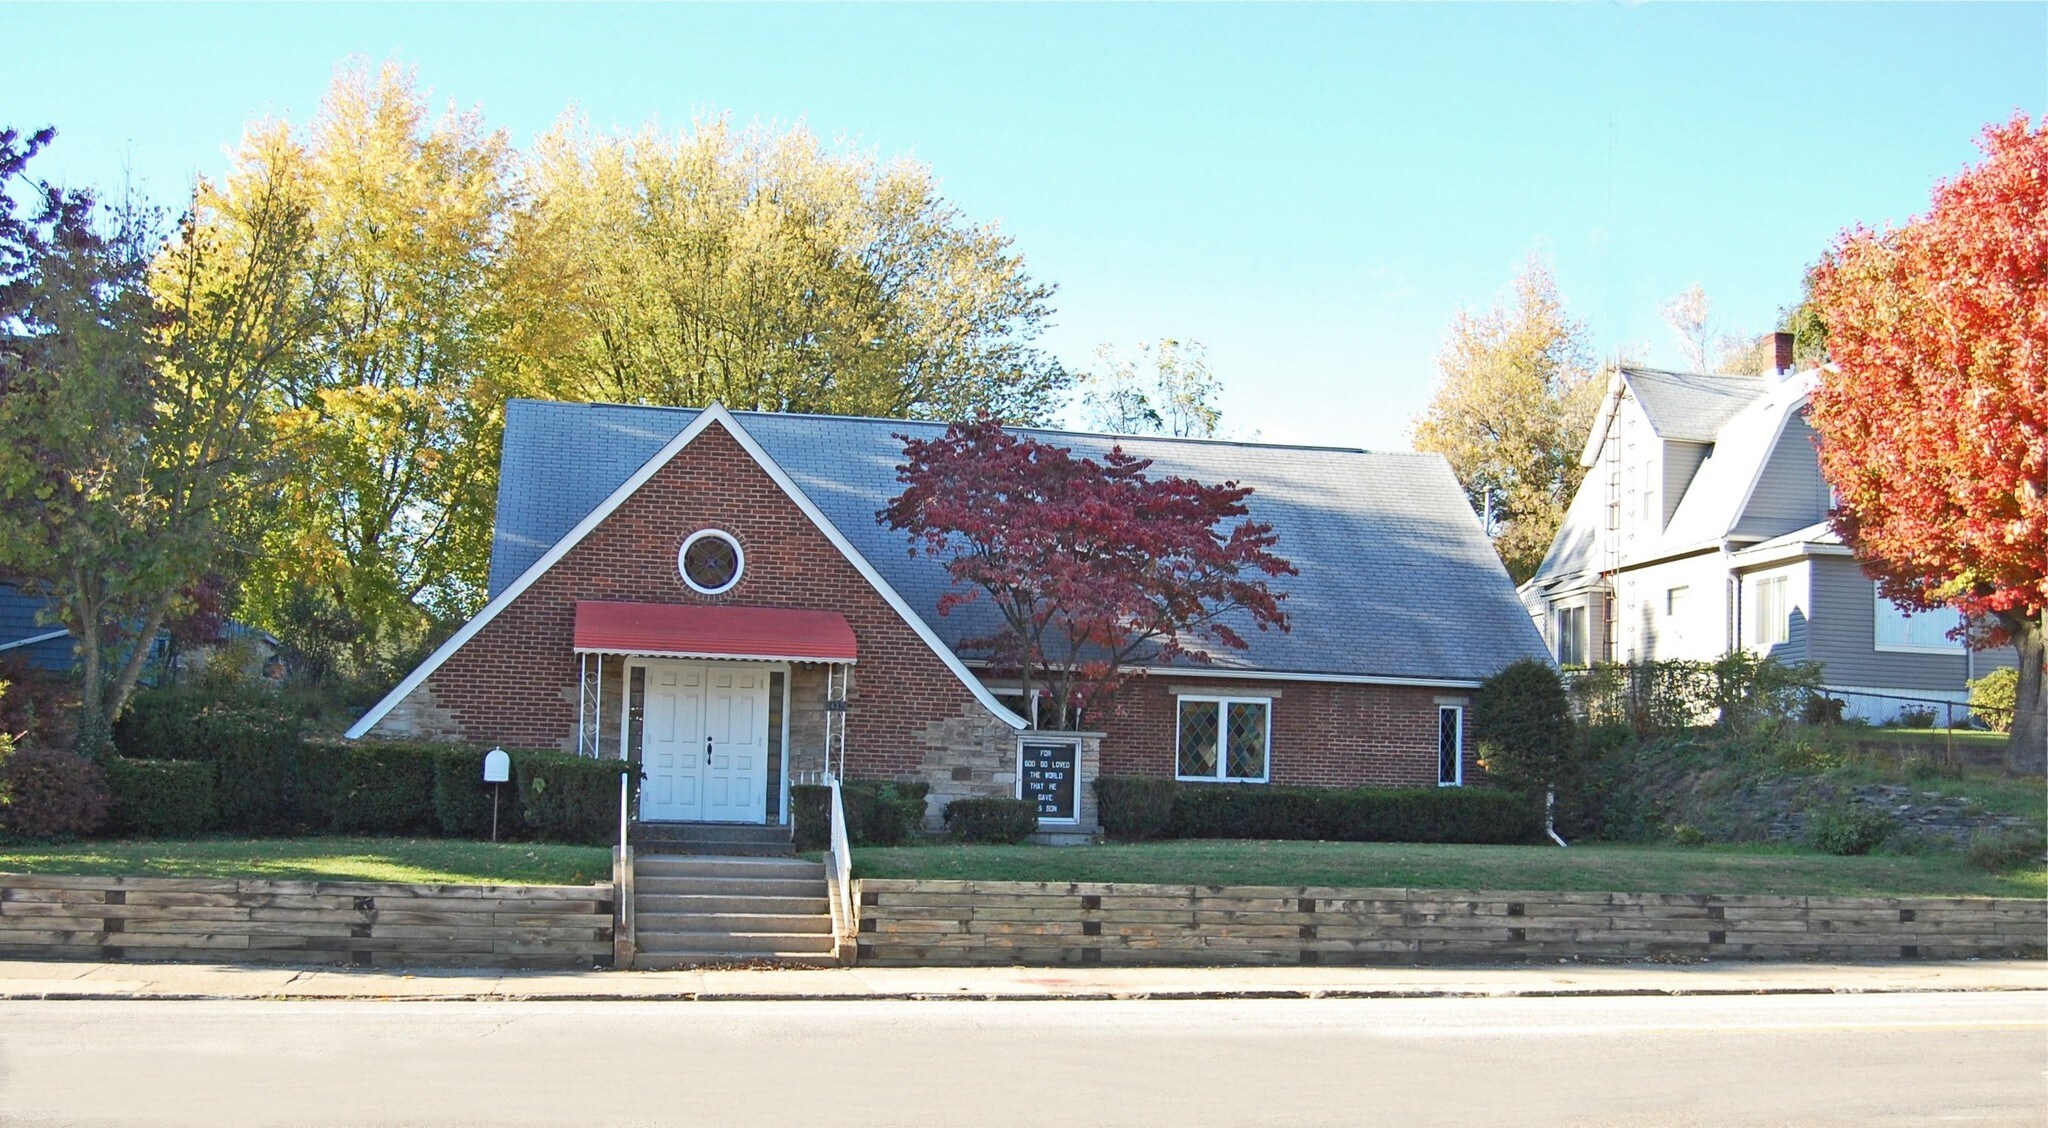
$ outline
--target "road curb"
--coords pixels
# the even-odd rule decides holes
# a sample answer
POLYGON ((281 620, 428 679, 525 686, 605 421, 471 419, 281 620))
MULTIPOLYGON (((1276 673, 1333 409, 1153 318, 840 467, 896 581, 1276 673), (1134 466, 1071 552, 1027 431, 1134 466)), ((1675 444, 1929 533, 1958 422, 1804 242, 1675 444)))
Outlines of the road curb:
POLYGON ((0 992, 0 1002, 98 1002, 121 1001, 158 1002, 693 1002, 1081 1002, 1382 999, 1395 1000, 1434 998, 1603 998, 2048 993, 2048 986, 1990 985, 1960 986, 1874 986, 1834 987, 1795 985, 1782 987, 1568 988, 1429 988, 1223 989, 1044 992, 973 991, 939 992, 922 991, 831 994, 780 992, 566 993, 343 994, 198 992, 74 991, 0 992))

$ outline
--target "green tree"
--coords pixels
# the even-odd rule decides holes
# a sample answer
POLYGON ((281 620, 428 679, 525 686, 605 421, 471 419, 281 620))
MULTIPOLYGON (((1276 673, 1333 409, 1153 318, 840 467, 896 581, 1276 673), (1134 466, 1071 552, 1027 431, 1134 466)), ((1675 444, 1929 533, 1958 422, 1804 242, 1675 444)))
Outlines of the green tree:
POLYGON ((1489 516, 1493 545, 1517 583, 1534 574, 1584 473, 1578 462, 1604 385, 1593 376, 1585 325, 1567 315, 1547 263, 1532 256, 1513 280, 1511 296, 1483 314, 1457 313, 1437 362, 1441 377, 1429 407, 1412 423, 1415 449, 1445 455, 1476 510, 1489 516))
MULTIPOLYGON (((134 208, 100 209, 90 194, 35 186, 43 205, 31 221, 10 223, 8 261, 17 264, 0 322, 16 327, 0 363, 0 566, 50 598, 78 648, 80 675, 79 750, 98 754, 139 678, 153 639, 204 582, 239 563, 251 540, 270 463, 261 405, 300 326, 286 297, 303 241, 303 216, 276 192, 254 187, 248 207, 227 215, 196 211, 166 245, 148 214, 134 208)), ((0 134, 0 180, 25 179, 25 163, 10 134, 0 134)))
POLYGON ((1489 775, 1521 788, 1536 789, 1568 783, 1577 769, 1572 760, 1576 734, 1569 712, 1567 695, 1558 671, 1541 659, 1520 659, 1484 680, 1474 698, 1472 722, 1481 765, 1489 775))
POLYGON ((244 595, 252 617, 283 635, 305 633, 295 614, 308 606, 328 609, 350 624, 349 658, 357 672, 414 649, 435 624, 469 614, 479 603, 486 578, 504 400, 515 389, 504 382, 502 272, 516 194, 515 156, 503 134, 486 130, 478 113, 450 111, 435 119, 411 71, 390 64, 373 69, 357 61, 339 70, 316 118, 302 134, 283 121, 252 126, 218 199, 222 210, 245 206, 251 184, 281 182, 309 215, 311 249, 294 289, 314 328, 278 392, 275 424, 292 472, 280 492, 280 513, 244 595))
POLYGON ((519 363, 535 382, 568 397, 689 406, 717 400, 734 408, 956 419, 984 410, 1008 421, 1042 421, 1055 411, 1069 377, 1032 343, 1050 317, 1051 288, 1031 279, 1009 238, 992 225, 975 224, 942 195, 925 166, 825 148, 805 130, 738 129, 713 118, 678 136, 647 129, 632 137, 603 136, 567 119, 539 144, 528 166, 533 200, 520 214, 512 241, 519 363))

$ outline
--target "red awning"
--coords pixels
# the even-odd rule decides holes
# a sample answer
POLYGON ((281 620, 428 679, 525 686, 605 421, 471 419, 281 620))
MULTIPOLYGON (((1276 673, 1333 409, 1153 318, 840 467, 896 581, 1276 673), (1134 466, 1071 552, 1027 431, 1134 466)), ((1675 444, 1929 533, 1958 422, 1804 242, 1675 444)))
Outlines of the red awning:
POLYGON ((577 653, 606 653, 684 657, 851 663, 857 658, 855 635, 844 616, 835 612, 748 607, 609 602, 577 602, 574 647, 577 653))

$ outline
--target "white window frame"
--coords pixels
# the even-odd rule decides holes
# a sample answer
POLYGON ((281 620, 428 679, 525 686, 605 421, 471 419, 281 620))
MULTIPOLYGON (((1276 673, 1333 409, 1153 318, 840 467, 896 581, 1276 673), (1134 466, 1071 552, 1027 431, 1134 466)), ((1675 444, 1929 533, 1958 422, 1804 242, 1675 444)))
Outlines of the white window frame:
POLYGON ((1968 650, 1963 642, 1943 637, 1939 643, 1923 643, 1887 641, 1883 638, 1883 627, 1888 615, 1902 623, 1925 616, 1960 615, 1953 611, 1932 610, 1921 612, 1908 612, 1881 594, 1873 581, 1873 650, 1878 652, 1964 655, 1968 650))
POLYGON ((1555 652, 1559 665, 1581 666, 1590 664, 1589 609, 1585 604, 1555 607, 1555 629, 1556 641, 1555 652), (1577 619, 1576 626, 1571 622, 1574 615, 1577 619), (1567 656, 1567 649, 1573 652, 1567 656))
POLYGON ((1790 576, 1785 573, 1760 577, 1754 583, 1753 637, 1756 646, 1767 648, 1790 643, 1790 617, 1793 609, 1790 576), (1765 593, 1775 587, 1780 594, 1776 615, 1771 615, 1765 593))
POLYGON ((1438 705, 1438 730, 1436 746, 1436 756, 1439 772, 1438 787, 1460 787, 1464 786, 1463 771, 1465 744, 1465 707, 1457 705, 1438 705), (1456 750, 1454 779, 1444 780, 1442 772, 1442 741, 1444 716, 1447 712, 1456 714, 1456 750))
POLYGON ((677 553, 676 562, 677 570, 684 583, 693 591, 705 595, 720 595, 733 589, 743 578, 745 571, 745 552, 736 536, 721 530, 710 527, 693 533, 683 541, 677 553), (707 538, 714 538, 724 541, 735 552, 735 567, 731 579, 723 585, 714 588, 701 586, 690 576, 686 564, 687 554, 694 543, 707 538))
POLYGON ((1176 780, 1185 782, 1244 783, 1262 784, 1270 781, 1273 755, 1272 736, 1273 698, 1262 696, 1241 696, 1180 694, 1175 697, 1175 741, 1173 750, 1176 780), (1215 775, 1182 775, 1180 760, 1182 705, 1188 702, 1217 704, 1218 708, 1218 740, 1215 775), (1264 710, 1264 761, 1262 774, 1256 777, 1226 775, 1230 757, 1227 745, 1229 730, 1229 708, 1233 705, 1261 705, 1264 710))

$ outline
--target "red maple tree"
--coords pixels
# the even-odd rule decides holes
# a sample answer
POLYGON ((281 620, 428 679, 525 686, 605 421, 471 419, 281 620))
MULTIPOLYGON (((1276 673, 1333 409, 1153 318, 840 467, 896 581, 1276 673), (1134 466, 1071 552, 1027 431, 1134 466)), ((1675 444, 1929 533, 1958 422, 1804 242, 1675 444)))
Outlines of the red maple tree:
POLYGON ((1916 608, 1951 607, 1990 626, 1967 641, 1978 647, 2014 643, 2020 658, 2020 694, 2007 761, 2009 770, 2039 772, 2048 758, 2048 723, 2043 694, 2043 614, 2048 605, 2048 121, 2037 128, 2024 114, 1984 130, 1982 162, 1936 187, 1929 212, 1896 229, 1844 231, 1812 275, 1813 301, 1827 328, 1828 365, 1812 400, 1811 421, 1819 435, 1822 467, 1840 498, 1833 525, 1858 553, 1886 596, 1916 608))
POLYGON ((1246 519, 1251 488, 1231 482, 1211 486, 1181 476, 1149 477, 1150 463, 1114 447, 1102 461, 1076 457, 1066 448, 1007 431, 993 417, 951 424, 937 439, 902 439, 905 459, 897 474, 904 488, 877 517, 910 537, 910 551, 941 559, 956 587, 939 600, 941 615, 988 594, 1003 623, 995 633, 962 642, 962 647, 987 653, 996 668, 1018 674, 1027 702, 1043 687, 1058 729, 1100 714, 1136 663, 1210 662, 1215 648, 1244 649, 1249 644, 1227 620, 1286 631, 1288 619, 1264 578, 1295 574, 1294 567, 1272 551, 1278 539, 1269 524, 1246 519))

